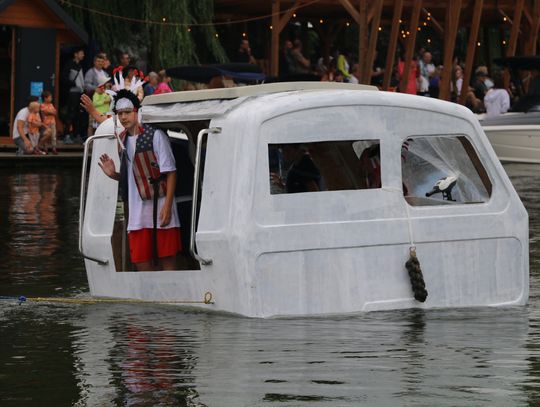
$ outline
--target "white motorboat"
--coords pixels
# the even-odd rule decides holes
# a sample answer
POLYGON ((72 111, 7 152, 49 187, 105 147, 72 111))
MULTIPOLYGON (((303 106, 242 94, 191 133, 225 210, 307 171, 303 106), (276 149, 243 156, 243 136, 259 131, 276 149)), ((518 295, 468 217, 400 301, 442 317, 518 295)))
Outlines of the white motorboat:
POLYGON ((474 115, 462 106, 428 98, 377 91, 365 86, 330 83, 281 83, 234 88, 172 93, 145 98, 142 110, 142 120, 168 131, 173 144, 179 131, 190 140, 189 156, 177 165, 179 179, 188 177, 194 185, 190 205, 181 207, 180 219, 192 219, 182 223, 182 234, 189 236, 189 251, 181 254, 177 271, 139 272, 131 271, 118 203, 118 185, 100 170, 97 157, 106 152, 118 163, 118 149, 112 119, 102 124, 86 144, 81 190, 80 249, 84 257, 92 296, 162 302, 256 317, 342 314, 388 309, 522 305, 527 302, 529 281, 528 215, 474 115), (418 295, 421 279, 425 285, 427 298, 418 295), (420 267, 408 262, 416 254, 420 267), (191 170, 179 170, 186 163, 191 170), (87 156, 92 145, 92 160, 87 156))
POLYGON ((478 115, 482 127, 500 160, 504 162, 540 163, 540 112, 511 112, 496 117, 488 118, 484 115, 478 115))
POLYGON ((495 117, 487 117, 485 113, 477 116, 499 159, 504 162, 540 163, 540 96, 538 87, 540 78, 533 78, 526 93, 523 86, 520 71, 538 70, 540 66, 540 57, 518 56, 496 59, 494 63, 509 69, 519 100, 511 112, 505 113, 495 117))

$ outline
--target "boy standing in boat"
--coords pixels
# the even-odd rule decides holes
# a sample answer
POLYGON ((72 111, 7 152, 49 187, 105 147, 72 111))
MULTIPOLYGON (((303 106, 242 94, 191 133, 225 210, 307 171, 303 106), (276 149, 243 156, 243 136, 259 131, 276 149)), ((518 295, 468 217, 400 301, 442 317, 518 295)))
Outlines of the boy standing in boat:
POLYGON ((149 125, 139 123, 138 117, 139 99, 130 90, 120 90, 115 97, 115 106, 114 111, 125 130, 119 135, 122 144, 120 172, 116 171, 114 161, 106 154, 102 155, 98 164, 107 176, 120 182, 120 189, 124 202, 128 202, 128 236, 131 260, 139 271, 170 270, 176 269, 176 255, 181 248, 179 223, 177 211, 174 201, 174 192, 176 180, 176 165, 168 138, 164 132, 149 125))

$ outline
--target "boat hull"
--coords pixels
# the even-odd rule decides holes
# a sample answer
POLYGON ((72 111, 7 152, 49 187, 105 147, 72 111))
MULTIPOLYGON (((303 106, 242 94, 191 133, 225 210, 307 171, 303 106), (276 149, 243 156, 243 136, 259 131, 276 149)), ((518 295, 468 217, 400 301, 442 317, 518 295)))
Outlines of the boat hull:
POLYGON ((540 125, 535 125, 515 126, 509 125, 507 126, 483 126, 484 130, 499 159, 504 162, 540 163, 540 125))

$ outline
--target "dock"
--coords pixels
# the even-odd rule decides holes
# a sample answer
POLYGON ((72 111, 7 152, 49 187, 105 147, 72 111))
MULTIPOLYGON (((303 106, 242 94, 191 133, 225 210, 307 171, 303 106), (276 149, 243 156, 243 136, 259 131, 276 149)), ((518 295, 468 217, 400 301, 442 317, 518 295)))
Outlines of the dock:
POLYGON ((26 155, 18 156, 16 155, 17 147, 12 144, 0 144, 0 167, 20 166, 48 166, 52 164, 57 165, 76 165, 78 166, 82 164, 84 146, 80 144, 64 144, 59 141, 57 149, 59 153, 57 156, 50 153, 47 155, 26 155))

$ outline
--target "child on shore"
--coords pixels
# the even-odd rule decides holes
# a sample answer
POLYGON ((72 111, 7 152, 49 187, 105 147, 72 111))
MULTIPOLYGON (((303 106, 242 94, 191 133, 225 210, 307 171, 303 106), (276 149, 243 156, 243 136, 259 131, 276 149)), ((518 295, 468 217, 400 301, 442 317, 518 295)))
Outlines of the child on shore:
POLYGON ((43 102, 40 107, 43 119, 43 123, 47 128, 51 130, 51 136, 52 154, 57 155, 58 153, 56 147, 57 147, 56 128, 56 120, 57 112, 52 102, 52 93, 49 91, 44 91, 42 94, 42 100, 43 102))
MULTIPOLYGON (((102 115, 106 115, 110 110, 110 106, 111 98, 109 94, 105 92, 106 86, 109 81, 108 77, 107 80, 100 82, 96 88, 92 98, 92 103, 98 112, 102 115)), ((97 121, 91 118, 92 124, 93 129, 96 129, 99 124, 97 121)))
POLYGON ((40 116, 40 106, 39 102, 31 102, 29 105, 29 113, 27 121, 28 123, 28 136, 32 145, 34 149, 34 154, 39 155, 46 155, 46 152, 42 151, 39 147, 40 132, 40 128, 44 126, 40 116))

